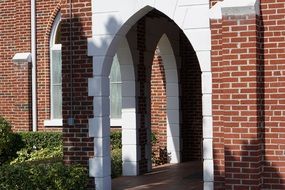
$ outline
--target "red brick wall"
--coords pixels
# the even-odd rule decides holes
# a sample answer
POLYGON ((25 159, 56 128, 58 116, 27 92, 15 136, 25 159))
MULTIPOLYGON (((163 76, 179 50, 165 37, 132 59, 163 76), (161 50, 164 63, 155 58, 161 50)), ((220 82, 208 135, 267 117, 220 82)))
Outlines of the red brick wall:
POLYGON ((161 56, 159 56, 159 49, 155 54, 152 65, 151 82, 151 130, 155 135, 157 142, 153 144, 152 149, 155 153, 155 158, 156 164, 162 164, 167 163, 167 114, 166 109, 167 105, 166 90, 165 73, 161 56))
POLYGON ((225 17, 221 20, 211 22, 212 34, 212 60, 213 82, 213 100, 214 136, 215 189, 225 189, 242 188, 247 189, 250 187, 257 189, 285 189, 284 176, 284 148, 285 140, 283 135, 284 121, 283 116, 284 100, 283 93, 284 89, 283 85, 284 45, 285 38, 283 34, 285 10, 284 1, 261 1, 261 17, 225 17))
POLYGON ((37 123, 39 131, 61 131, 62 129, 60 128, 44 127, 44 120, 50 120, 50 36, 56 15, 60 12, 60 0, 48 0, 46 1, 37 1, 36 7, 37 11, 37 109, 38 119, 37 123))
POLYGON ((285 24, 284 20, 285 14, 285 0, 278 0, 269 1, 261 0, 261 23, 263 26, 260 30, 263 38, 262 41, 264 49, 262 53, 264 57, 264 103, 265 137, 265 150, 263 170, 263 189, 285 189, 285 156, 284 152, 285 144, 285 135, 284 137, 285 125, 284 114, 285 104, 284 100, 285 96, 285 85, 284 81, 285 67, 285 39, 284 30, 285 24))
MULTIPOLYGON (((22 1, 0 1, 1 18, 0 29, 1 33, 0 56, 1 67, 0 72, 1 81, 0 85, 2 92, 0 98, 0 114, 11 122, 15 131, 27 131, 32 129, 32 114, 31 101, 32 96, 31 91, 31 63, 17 65, 12 63, 12 58, 16 53, 31 52, 31 24, 30 9, 31 5, 29 0, 22 1)), ((49 57, 49 43, 51 28, 53 24, 53 21, 60 8, 59 0, 50 0, 46 1, 37 1, 36 6, 37 18, 37 88, 38 124, 38 131, 57 130, 62 131, 58 128, 46 128, 43 126, 44 120, 50 118, 49 108, 50 106, 50 93, 49 78, 50 72, 49 68, 50 64, 49 57)))
POLYGON ((10 121, 13 126, 13 130, 28 130, 30 126, 31 102, 29 97, 27 96, 30 92, 30 78, 28 77, 30 74, 30 64, 27 63, 17 64, 12 63, 12 58, 16 53, 23 52, 30 52, 30 3, 28 0, 24 1, 10 1, 6 0, 0 2, 0 53, 0 86, 1 90, 0 95, 0 115, 10 121))

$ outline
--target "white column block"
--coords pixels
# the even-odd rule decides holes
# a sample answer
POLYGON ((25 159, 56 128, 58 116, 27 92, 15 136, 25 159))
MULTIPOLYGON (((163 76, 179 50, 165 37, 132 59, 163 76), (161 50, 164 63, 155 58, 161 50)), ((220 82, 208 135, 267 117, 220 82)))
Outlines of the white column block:
POLYGON ((179 137, 175 137, 171 136, 172 137, 167 137, 167 150, 172 152, 176 152, 180 151, 180 139, 179 137))
POLYGON ((122 147, 122 160, 125 162, 134 162, 138 161, 137 148, 138 148, 137 145, 128 145, 124 144, 122 147))
POLYGON ((169 123, 167 125, 167 136, 172 137, 179 137, 180 135, 180 126, 179 124, 169 123))
POLYGON ((207 190, 214 190, 214 182, 204 182, 204 188, 202 189, 207 190))
POLYGON ((202 99, 203 116, 212 116, 212 95, 210 94, 203 94, 202 99))
MULTIPOLYGON (((166 82, 169 83, 178 83, 178 78, 177 69, 165 69, 166 82)), ((175 62, 174 64, 176 64, 175 62)))
POLYGON ((96 77, 90 78, 88 80, 88 96, 109 96, 110 92, 110 90, 109 83, 110 85, 109 77, 97 76, 96 77))
POLYGON ((125 129, 134 129, 138 128, 136 126, 137 123, 136 122, 136 116, 137 116, 135 112, 122 112, 122 128, 125 129))
POLYGON ((170 96, 174 97, 178 97, 179 95, 179 85, 176 83, 167 83, 166 86, 166 91, 167 97, 171 97, 170 96))
POLYGON ((167 97, 167 110, 178 110, 179 108, 179 97, 167 97))
POLYGON ((109 77, 111 66, 113 61, 113 57, 103 56, 93 56, 93 76, 96 76, 109 77), (108 65, 109 65, 109 67, 105 66, 108 65))
POLYGON ((206 160, 212 160, 213 158, 213 140, 211 139, 204 139, 203 142, 203 158, 206 160))
POLYGON ((203 117, 203 138, 206 139, 212 139, 213 137, 213 118, 210 116, 207 116, 203 117))
POLYGON ((168 162, 172 164, 175 164, 180 163, 180 152, 178 151, 171 151, 167 153, 169 154, 168 157, 168 162))
POLYGON ((95 178, 95 189, 98 190, 111 190, 111 176, 105 176, 107 177, 99 178, 100 177, 95 178))
POLYGON ((121 77, 122 81, 135 81, 134 69, 133 65, 129 64, 121 64, 122 63, 124 62, 118 61, 120 62, 121 77))
POLYGON ((196 54, 199 61, 200 67, 202 72, 211 72, 211 51, 207 50, 205 51, 196 51, 196 54))
POLYGON ((203 172, 204 178, 204 182, 213 182, 214 180, 214 171, 213 160, 204 160, 203 165, 204 170, 203 172))
POLYGON ((122 99, 122 112, 135 112, 136 108, 136 98, 131 96, 130 97, 126 96, 123 96, 122 99))
POLYGON ((125 145, 136 145, 137 143, 137 130, 135 129, 125 129, 125 127, 122 131, 122 144, 125 145))
POLYGON ((109 117, 110 111, 110 104, 109 97, 94 97, 93 100, 93 106, 94 112, 94 116, 96 117, 100 116, 98 117, 104 116, 109 117))
POLYGON ((167 115, 169 123, 179 123, 180 118, 179 117, 179 110, 167 110, 167 115))
POLYGON ((111 161, 110 156, 105 156, 107 157, 94 157, 90 159, 89 160, 89 176, 97 178, 97 177, 101 178, 112 175, 111 174, 111 161))
POLYGON ((124 96, 134 97, 136 95, 135 93, 135 89, 136 81, 122 81, 122 92, 124 96))
POLYGON ((102 117, 95 117, 91 119, 88 120, 89 132, 89 137, 94 137, 99 138, 106 137, 110 136, 110 118, 106 116, 102 117))
POLYGON ((138 173, 139 169, 138 170, 139 163, 137 162, 132 162, 124 161, 123 164, 123 176, 137 176, 139 172, 138 173))
POLYGON ((103 138, 94 138, 94 155, 97 157, 103 157, 110 156, 110 137, 105 137, 103 138))
POLYGON ((210 72, 202 72, 202 93, 205 94, 211 94, 212 92, 212 73, 210 72))
POLYGON ((111 43, 115 36, 113 35, 102 35, 98 36, 93 36, 92 38, 88 38, 88 56, 105 56, 107 55, 107 51, 110 46, 111 43))

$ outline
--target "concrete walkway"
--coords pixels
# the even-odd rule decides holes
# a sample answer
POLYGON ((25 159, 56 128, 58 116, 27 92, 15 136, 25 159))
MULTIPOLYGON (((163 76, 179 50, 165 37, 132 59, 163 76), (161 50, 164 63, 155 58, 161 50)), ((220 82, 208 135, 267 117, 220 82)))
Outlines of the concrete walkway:
POLYGON ((147 190, 145 189, 154 190, 203 190, 202 173, 202 162, 187 162, 187 163, 168 165, 158 167, 153 169, 153 171, 144 175, 135 177, 120 177, 112 180, 112 190, 147 190))

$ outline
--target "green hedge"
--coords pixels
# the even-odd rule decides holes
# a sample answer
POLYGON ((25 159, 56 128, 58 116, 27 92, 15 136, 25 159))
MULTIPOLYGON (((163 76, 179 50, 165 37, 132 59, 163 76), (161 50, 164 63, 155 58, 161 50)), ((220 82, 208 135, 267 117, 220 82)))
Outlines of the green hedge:
POLYGON ((22 163, 20 164, 8 165, 4 165, 0 167, 0 189, 3 190, 82 190, 86 189, 88 178, 87 174, 87 170, 83 167, 77 166, 66 166, 61 163, 45 164, 36 164, 22 163))
POLYGON ((121 149, 122 147, 122 142, 121 138, 122 140, 122 135, 121 131, 112 131, 110 135, 110 140, 111 148, 114 149, 121 149))
POLYGON ((62 146, 62 133, 60 132, 22 132, 18 133, 23 141, 25 146, 25 148, 30 149, 37 149, 37 150, 45 148, 50 148, 55 147, 62 146))
POLYGON ((2 117, 0 115, 0 166, 16 157, 17 154, 16 154, 18 150, 20 150, 24 145, 22 141, 20 136, 17 134, 13 133, 11 128, 11 124, 2 117))

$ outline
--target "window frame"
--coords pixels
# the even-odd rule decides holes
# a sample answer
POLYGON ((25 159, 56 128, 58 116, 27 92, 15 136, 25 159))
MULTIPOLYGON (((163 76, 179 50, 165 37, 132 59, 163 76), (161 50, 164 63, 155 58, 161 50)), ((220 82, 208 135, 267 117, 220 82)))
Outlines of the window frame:
POLYGON ((53 118, 53 101, 54 101, 52 84, 53 72, 53 66, 52 55, 53 51, 61 51, 62 49, 62 45, 60 44, 55 44, 56 37, 58 28, 60 24, 61 20, 61 13, 59 12, 55 18, 54 21, 51 32, 50 36, 49 49, 49 57, 50 57, 49 61, 50 71, 50 103, 49 101, 50 109, 50 113, 49 118, 48 120, 44 120, 44 126, 47 127, 51 126, 54 127, 62 127, 63 125, 62 117, 61 119, 57 118, 53 118))

